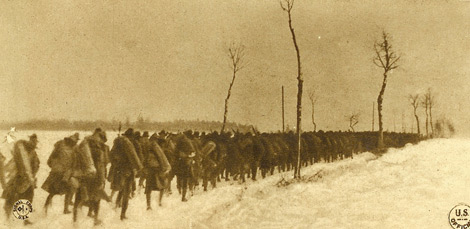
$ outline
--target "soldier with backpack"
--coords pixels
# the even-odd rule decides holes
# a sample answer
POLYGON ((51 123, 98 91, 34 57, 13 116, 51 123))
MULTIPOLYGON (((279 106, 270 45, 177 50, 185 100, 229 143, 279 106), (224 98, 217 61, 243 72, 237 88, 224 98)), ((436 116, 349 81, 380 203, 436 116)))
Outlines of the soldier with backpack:
MULTIPOLYGON (((29 141, 24 140, 20 140, 15 143, 13 151, 13 158, 12 158, 16 171, 13 171, 10 179, 4 188, 2 196, 5 199, 4 208, 7 218, 9 218, 11 214, 11 210, 15 202, 21 199, 27 200, 31 203, 33 202, 34 192, 37 182, 36 175, 39 169, 40 162, 36 152, 38 142, 37 135, 35 134, 29 136, 29 141)), ((23 224, 31 224, 30 220, 25 220, 23 224)))
POLYGON ((74 135, 65 138, 55 143, 53 152, 51 154, 47 162, 48 166, 52 169, 50 173, 46 180, 41 187, 41 188, 49 193, 44 206, 46 213, 52 201, 53 195, 61 195, 65 194, 64 203, 64 214, 72 213, 71 212, 68 207, 71 202, 74 191, 75 192, 74 188, 70 185, 69 180, 72 175, 73 153, 74 148, 79 140, 79 134, 75 133, 74 135))
POLYGON ((130 127, 123 135, 116 138, 110 153, 110 159, 113 169, 109 175, 111 182, 111 190, 119 192, 116 201, 116 205, 122 207, 120 219, 122 220, 127 219, 126 214, 135 176, 143 168, 142 164, 133 144, 130 139, 132 139, 134 135, 134 131, 130 127))
POLYGON ((108 199, 104 189, 106 174, 106 159, 107 147, 105 143, 107 140, 106 133, 101 128, 97 128, 91 136, 85 137, 79 145, 74 149, 73 170, 74 170, 70 182, 71 184, 77 191, 75 195, 75 199, 73 211, 73 217, 74 223, 77 219, 77 215, 78 209, 81 204, 87 204, 89 208, 88 216, 93 217, 95 225, 102 224, 98 217, 101 198, 108 199))
POLYGON ((147 204, 147 210, 151 210, 151 192, 157 190, 159 191, 159 206, 161 206, 162 199, 164 190, 168 188, 169 184, 169 176, 171 169, 170 163, 164 153, 157 141, 158 141, 157 136, 150 137, 150 143, 147 154, 144 160, 144 164, 146 177, 146 185, 145 189, 147 204))
POLYGON ((181 135, 177 136, 175 150, 176 160, 175 164, 176 168, 175 169, 175 173, 177 180, 177 185, 178 189, 182 195, 182 201, 185 202, 187 201, 186 196, 190 180, 193 179, 193 167, 195 163, 194 157, 196 156, 196 150, 190 139, 184 134, 179 134, 181 135))
POLYGON ((6 186, 5 173, 5 163, 4 163, 6 159, 0 151, 0 188, 1 186, 3 190, 6 186))

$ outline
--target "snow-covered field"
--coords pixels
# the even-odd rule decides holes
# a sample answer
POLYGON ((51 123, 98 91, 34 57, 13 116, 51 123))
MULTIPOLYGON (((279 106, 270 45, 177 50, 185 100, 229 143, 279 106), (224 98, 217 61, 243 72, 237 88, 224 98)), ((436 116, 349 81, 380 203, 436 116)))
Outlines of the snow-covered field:
MULTIPOLYGON (((162 208, 157 205, 157 192, 153 196, 153 211, 146 211, 145 196, 141 190, 130 202, 127 221, 119 221, 119 209, 114 209, 113 204, 102 202, 100 213, 104 228, 434 228, 438 229, 449 228, 448 213, 456 205, 460 203, 470 204, 470 171, 467 166, 470 159, 470 139, 435 139, 400 149, 390 149, 386 154, 379 158, 370 153, 362 153, 351 159, 328 164, 320 163, 301 170, 305 181, 279 187, 275 185, 284 177, 289 180, 293 172, 278 174, 254 182, 248 181, 245 185, 233 181, 220 183, 216 189, 205 192, 199 189, 186 203, 181 202, 177 193, 164 197, 162 208)), ((86 217, 86 206, 79 216, 79 222, 73 224, 71 215, 62 215, 63 196, 56 196, 48 215, 44 213, 42 206, 48 193, 40 189, 36 189, 33 205, 35 209, 31 216, 34 228, 89 228, 93 226, 93 219, 86 217)), ((45 163, 52 149, 54 143, 73 132, 37 132, 40 142, 38 153, 41 160, 41 166, 38 176, 40 187, 50 170, 45 163)), ((12 218, 7 222, 3 208, 0 212, 0 227, 5 228, 22 227, 22 221, 12 218)), ((22 138, 31 133, 18 132, 17 136, 22 138)), ((2 148, 3 155, 7 154, 5 144, 2 148)), ((108 134, 111 143, 115 133, 108 134)), ((2 198, 0 205, 4 203, 2 198)))

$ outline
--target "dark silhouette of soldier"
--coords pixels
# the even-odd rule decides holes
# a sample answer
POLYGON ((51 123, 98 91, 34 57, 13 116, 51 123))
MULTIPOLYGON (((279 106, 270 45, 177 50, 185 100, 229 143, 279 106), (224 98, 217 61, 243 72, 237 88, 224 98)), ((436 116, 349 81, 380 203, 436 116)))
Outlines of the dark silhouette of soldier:
MULTIPOLYGON (((129 136, 129 140, 133 143, 135 150, 141 162, 143 161, 143 151, 142 146, 140 142, 141 137, 141 133, 139 131, 135 131, 133 136, 129 136)), ((131 198, 135 196, 135 192, 137 187, 135 179, 134 179, 132 183, 132 187, 131 198)), ((141 173, 144 171, 139 171, 135 174, 135 178, 142 178, 143 176, 141 173)))
POLYGON ((150 144, 144 162, 146 178, 146 185, 145 189, 147 204, 147 210, 151 210, 151 192, 155 190, 159 190, 159 206, 161 206, 162 199, 164 190, 168 188, 169 184, 169 176, 171 169, 169 162, 160 146, 159 147, 157 136, 150 137, 150 144))
POLYGON ((167 138, 166 134, 163 129, 163 131, 159 132, 162 134, 158 134, 156 133, 152 134, 151 138, 155 139, 158 144, 162 149, 171 167, 170 173, 168 175, 168 185, 167 190, 168 194, 172 194, 171 185, 172 180, 175 176, 176 163, 175 148, 175 143, 171 138, 167 138))
POLYGON ((95 226, 101 224, 101 220, 98 219, 100 200, 109 198, 104 191, 104 187, 106 178, 106 161, 107 147, 105 143, 107 140, 106 133, 101 128, 97 128, 92 135, 84 138, 74 151, 74 164, 73 162, 74 173, 72 176, 71 183, 77 190, 75 197, 73 212, 73 217, 74 223, 77 219, 78 207, 82 204, 87 203, 89 207, 88 216, 93 217, 95 226), (92 163, 85 163, 85 161, 91 160, 83 155, 90 155, 91 157, 92 163), (89 169, 84 171, 84 168, 89 169))
POLYGON ((65 138, 55 143, 53 152, 51 154, 47 162, 48 165, 51 169, 50 173, 46 180, 43 184, 41 188, 49 193, 44 206, 46 212, 52 201, 53 195, 61 195, 65 194, 64 203, 64 214, 70 214, 71 212, 68 207, 71 202, 73 194, 75 191, 72 185, 70 185, 70 179, 72 175, 73 157, 73 152, 74 148, 79 140, 79 134, 75 133, 74 135, 65 138))
POLYGON ((179 136, 176 142, 175 155, 176 155, 175 170, 175 174, 177 178, 178 187, 182 190, 182 201, 185 202, 187 201, 186 196, 189 181, 192 177, 192 173, 191 169, 194 163, 195 163, 194 159, 196 151, 191 141, 187 136, 183 134, 183 135, 179 136))
MULTIPOLYGON (((37 182, 36 175, 39 169, 40 162, 35 150, 38 143, 37 135, 35 134, 29 136, 29 141, 24 140, 20 140, 15 143, 13 153, 13 161, 17 171, 7 183, 2 196, 5 199, 4 208, 7 218, 9 218, 11 214, 11 210, 15 202, 21 199, 25 199, 32 203, 37 182)), ((26 225, 31 223, 28 219, 23 222, 26 225)))
POLYGON ((131 193, 132 192, 133 184, 137 171, 133 168, 127 153, 131 153, 126 151, 127 149, 135 152, 131 152, 136 154, 134 146, 137 145, 131 141, 134 139, 134 130, 130 127, 122 136, 115 139, 113 146, 110 153, 110 158, 113 169, 109 176, 112 176, 111 190, 119 192, 116 201, 116 205, 122 207, 120 219, 122 220, 127 219, 126 214, 131 193))
MULTIPOLYGON (((142 154, 141 152, 142 159, 141 157, 141 161, 145 162, 145 161, 148 156, 148 154, 150 146, 149 135, 148 131, 144 131, 144 132, 140 138, 139 137, 138 142, 141 148, 142 154)), ((139 181, 139 187, 143 187, 144 186, 144 182, 146 179, 147 174, 145 174, 147 170, 144 170, 141 175, 139 181)))
POLYGON ((4 163, 6 159, 0 151, 0 186, 1 186, 3 190, 4 189, 6 188, 5 171, 5 163, 4 163))

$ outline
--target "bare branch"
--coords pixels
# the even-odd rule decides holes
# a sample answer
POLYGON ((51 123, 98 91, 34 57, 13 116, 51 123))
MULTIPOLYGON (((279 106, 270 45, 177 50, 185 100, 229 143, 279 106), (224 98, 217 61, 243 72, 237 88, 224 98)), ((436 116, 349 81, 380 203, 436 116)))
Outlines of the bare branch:
POLYGON ((383 68, 385 73, 389 72, 391 70, 398 68, 398 66, 396 63, 400 60, 400 56, 396 56, 398 55, 393 51, 393 47, 390 43, 389 40, 389 36, 384 30, 382 34, 382 38, 383 40, 379 43, 380 42, 375 42, 374 47, 374 51, 375 49, 376 56, 373 61, 374 65, 379 66, 377 67, 383 68))
POLYGON ((381 64, 377 62, 377 58, 374 58, 373 61, 374 65, 378 66, 376 67, 381 67, 382 69, 383 65, 381 65, 381 64))
POLYGON ((290 13, 291 10, 293 6, 294 0, 283 0, 283 1, 281 0, 280 3, 282 9, 287 12, 290 13), (285 2, 286 6, 284 6, 283 2, 285 2))
POLYGON ((315 90, 312 90, 308 92, 308 95, 311 101, 312 99, 312 102, 315 98, 315 90))
POLYGON ((427 108, 428 104, 428 100, 429 98, 427 93, 425 94, 424 95, 420 101, 420 105, 425 108, 427 108))
POLYGON ((424 107, 432 108, 435 104, 435 99, 433 95, 432 96, 431 88, 428 88, 426 93, 424 95, 421 101, 421 106, 424 107))
POLYGON ((428 105, 430 108, 434 107, 435 103, 435 97, 436 96, 432 95, 431 90, 431 88, 428 88, 428 93, 427 91, 428 97, 428 105))
POLYGON ((385 67, 384 63, 380 54, 380 52, 377 48, 377 46, 381 47, 381 44, 376 43, 375 45, 374 43, 374 48, 377 56, 378 57, 374 58, 374 64, 375 64, 379 67, 385 68, 385 67), (378 63, 376 63, 377 60, 381 62, 379 63, 382 65, 378 65, 378 63))
POLYGON ((283 10, 287 12, 288 12, 287 8, 283 6, 285 5, 282 4, 282 1, 280 1, 280 5, 283 10))
POLYGON ((410 103, 413 107, 414 108, 416 109, 418 107, 419 103, 419 96, 418 94, 412 95, 410 94, 408 97, 408 101, 409 99, 410 103))
POLYGON ((348 116, 345 117, 347 118, 349 122, 349 126, 350 128, 353 132, 355 131, 354 126, 358 124, 359 122, 360 113, 354 113, 348 116))
POLYGON ((228 49, 228 54, 230 58, 231 63, 231 67, 233 71, 232 79, 230 83, 225 101, 224 118, 222 126, 221 133, 224 131, 227 119, 228 107, 228 102, 231 95, 231 91, 236 77, 236 73, 244 67, 244 62, 243 64, 244 56, 244 46, 240 44, 235 46, 234 42, 228 49))
POLYGON ((389 67, 390 71, 392 69, 394 69, 398 67, 398 65, 396 65, 396 63, 399 59, 400 60, 401 57, 398 57, 394 60, 393 61, 390 65, 390 69, 389 67))
POLYGON ((237 44, 232 44, 228 49, 229 57, 231 61, 231 66, 230 66, 234 72, 237 72, 245 67, 244 59, 245 55, 245 48, 244 46, 240 44, 236 45, 237 44))

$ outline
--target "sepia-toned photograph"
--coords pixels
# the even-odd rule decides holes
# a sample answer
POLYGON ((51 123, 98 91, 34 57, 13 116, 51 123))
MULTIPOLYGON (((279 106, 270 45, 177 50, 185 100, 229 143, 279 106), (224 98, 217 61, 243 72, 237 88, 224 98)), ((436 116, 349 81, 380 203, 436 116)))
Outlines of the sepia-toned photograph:
POLYGON ((1 0, 0 8, 0 228, 157 228, 182 229, 297 228, 392 229, 403 228, 470 229, 470 97, 470 0, 98 0, 62 1, 40 0, 1 0))

